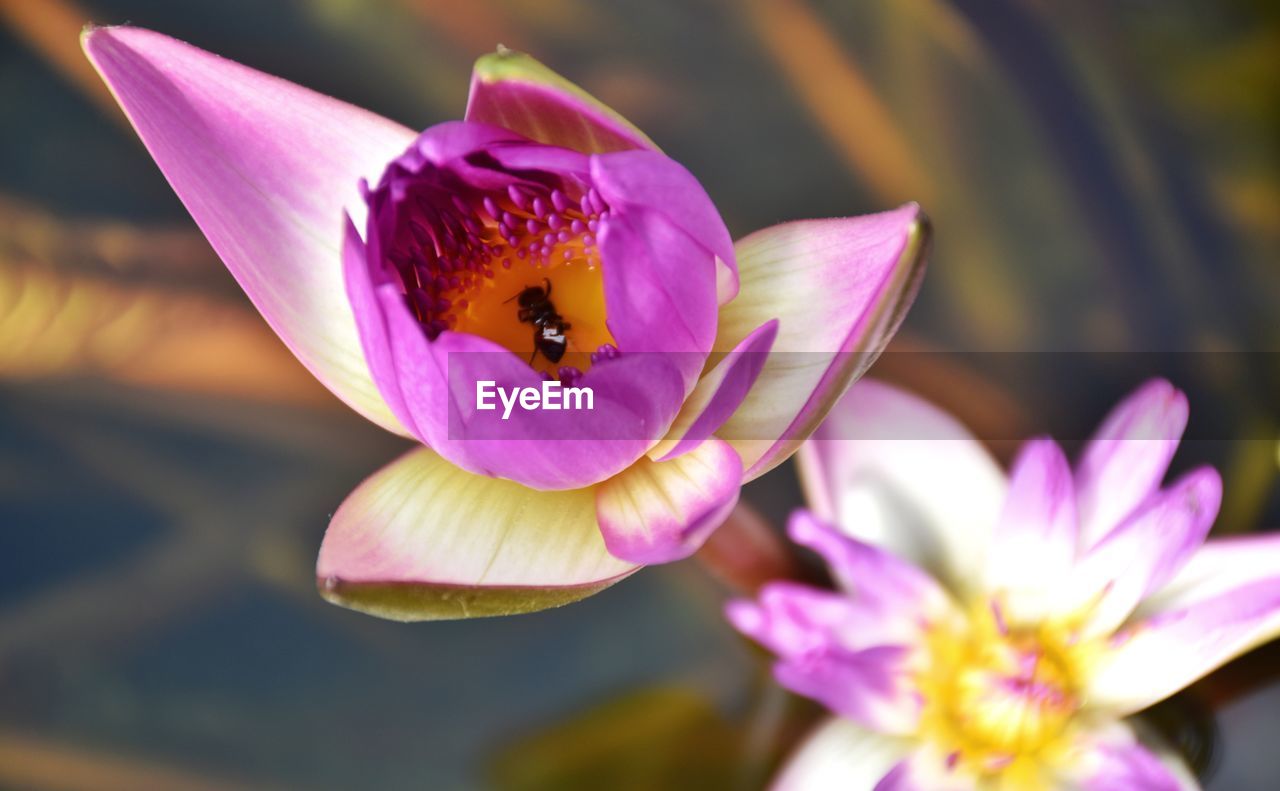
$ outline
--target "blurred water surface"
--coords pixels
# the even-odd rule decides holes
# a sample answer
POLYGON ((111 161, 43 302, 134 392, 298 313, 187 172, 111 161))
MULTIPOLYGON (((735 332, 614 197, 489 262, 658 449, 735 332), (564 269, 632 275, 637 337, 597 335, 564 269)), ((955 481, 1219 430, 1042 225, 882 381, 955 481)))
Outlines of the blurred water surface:
MULTIPOLYGON (((622 111, 701 178, 736 235, 781 220, 862 213, 920 200, 938 231, 931 267, 917 305, 877 374, 920 390, 993 438, 1022 437, 1051 425, 1076 439, 1145 374, 1122 354, 1189 353, 1170 375, 1192 395, 1192 436, 1177 464, 1216 463, 1227 481, 1222 533, 1280 525, 1276 480, 1280 274, 1280 11, 1268 2, 872 1, 301 0, 220 2, 0 0, 0 583, 0 787, 47 789, 238 788, 755 788, 817 712, 769 686, 760 656, 732 635, 718 615, 726 592, 691 562, 650 570, 574 607, 511 619, 399 626, 327 606, 313 593, 313 559, 328 517, 355 483, 399 453, 402 443, 345 411, 295 363, 236 289, 78 52, 80 25, 131 21, 421 127, 461 115, 471 61, 498 44, 529 51, 622 111)), ((1275 647, 1219 671, 1172 704, 1175 724, 1221 789, 1270 789, 1280 781, 1280 760, 1257 737, 1278 727, 1275 647)), ((746 498, 776 523, 800 500, 789 466, 748 487, 746 498)))

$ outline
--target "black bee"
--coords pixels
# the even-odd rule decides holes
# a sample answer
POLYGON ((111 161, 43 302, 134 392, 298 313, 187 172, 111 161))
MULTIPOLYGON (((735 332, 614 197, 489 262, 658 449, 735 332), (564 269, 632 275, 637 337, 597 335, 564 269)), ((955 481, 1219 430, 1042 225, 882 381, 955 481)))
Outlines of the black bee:
POLYGON ((517 317, 519 321, 532 324, 534 349, 529 360, 531 364, 540 351, 551 363, 557 363, 563 358, 567 345, 566 331, 572 327, 556 310, 550 299, 552 288, 550 281, 544 277, 544 286, 529 286, 505 302, 516 300, 519 307, 517 317))

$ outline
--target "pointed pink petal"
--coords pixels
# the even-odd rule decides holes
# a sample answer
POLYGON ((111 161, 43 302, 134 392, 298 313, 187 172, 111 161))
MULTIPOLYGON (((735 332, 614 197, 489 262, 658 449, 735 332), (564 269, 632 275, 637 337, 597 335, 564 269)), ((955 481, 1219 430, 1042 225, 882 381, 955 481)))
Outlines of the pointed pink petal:
POLYGON ((1071 761, 1057 771, 1056 786, 1084 791, 1198 791, 1199 785, 1182 759, 1149 728, 1142 727, 1140 722, 1116 721, 1098 729, 1083 732, 1072 749, 1071 761))
POLYGON ((809 734, 788 760, 771 785, 772 791, 851 791, 855 789, 879 789, 878 783, 916 747, 913 740, 878 733, 839 717, 828 719, 809 734))
POLYGON ((983 594, 980 584, 992 530, 1007 494, 1004 474, 982 445, 958 421, 918 397, 874 380, 862 380, 852 387, 802 449, 797 459, 807 499, 818 516, 841 527, 846 533, 886 549, 925 568, 952 591, 966 598, 983 594))
POLYGON ((381 117, 147 30, 121 27, 89 30, 82 45, 174 189, 225 264, 270 325, 310 371, 336 395, 367 418, 393 431, 405 431, 379 395, 366 364, 343 282, 341 255, 344 208, 362 224, 364 207, 357 188, 360 177, 374 177, 413 140, 413 132, 381 117))
POLYGON ((1048 614, 1054 597, 1073 565, 1078 530, 1075 497, 1070 466, 1061 448, 1050 439, 1039 439, 1026 443, 1012 467, 1007 498, 991 537, 991 546, 987 561, 987 584, 990 591, 1000 594, 1004 613, 1011 620, 1021 623, 1036 623, 1048 614))
POLYGON ((798 583, 776 581, 767 584, 759 592, 758 601, 736 600, 726 605, 726 616, 738 630, 780 656, 797 656, 811 653, 832 644, 854 651, 881 645, 907 645, 919 642, 924 624, 916 611, 883 607, 842 593, 812 588, 798 583))
POLYGON ((916 669, 913 665, 911 648, 904 646, 878 646, 852 651, 833 645, 828 645, 817 651, 783 657, 774 665, 774 675, 780 686, 819 702, 834 713, 882 733, 913 734, 919 727, 922 701, 914 694, 916 669))
POLYGON ((624 352, 665 353, 688 374, 691 391, 714 344, 716 329, 715 261, 713 254, 660 213, 638 210, 611 215, 599 234, 608 330, 624 352))
POLYGON ((1245 585, 1280 576, 1280 534, 1273 533, 1265 535, 1239 536, 1215 539, 1204 543, 1169 582, 1144 599, 1135 614, 1135 618, 1142 618, 1151 613, 1181 609, 1245 585))
POLYGON ((465 119, 499 125, 537 141, 589 153, 595 153, 635 149, 657 149, 648 137, 614 111, 528 55, 507 50, 480 57, 474 68, 465 119))
POLYGON ((1081 787, 1090 791, 1188 791, 1200 788, 1185 770, 1180 777, 1167 762, 1175 757, 1170 755, 1164 760, 1140 744, 1099 749, 1097 769, 1082 782, 1081 787))
POLYGON ((856 596, 860 602, 877 608, 926 617, 934 616, 948 608, 949 599, 937 581, 919 567, 887 550, 853 538, 804 510, 799 510, 789 519, 788 532, 793 541, 818 553, 825 561, 836 583, 856 596))
POLYGON ((702 186, 693 175, 673 160, 655 151, 630 151, 591 157, 591 178, 613 211, 641 210, 659 213, 715 256, 717 304, 723 305, 735 298, 740 289, 734 245, 722 218, 702 186))
POLYGON ((1207 467, 1192 471, 1155 497, 1079 559, 1067 592, 1068 599, 1060 606, 1067 611, 1074 611, 1081 606, 1088 607, 1088 634, 1105 634, 1116 628, 1131 614, 1142 598, 1169 582, 1201 546, 1217 514, 1221 499, 1221 479, 1213 469, 1207 467))
POLYGON ((759 602, 734 601, 725 609, 729 620, 741 631, 779 656, 773 670, 780 684, 788 689, 821 702, 831 710, 881 732, 909 733, 917 726, 922 702, 913 692, 912 646, 919 640, 921 625, 905 610, 865 605, 847 596, 785 582, 768 584, 761 592, 759 602), (892 635, 903 635, 905 642, 884 641, 892 635))
POLYGON ((1185 395, 1165 380, 1159 379, 1148 382, 1128 397, 1110 413, 1086 447, 1077 470, 1082 546, 1088 548, 1118 525, 1159 487, 1185 428, 1188 416, 1188 405, 1185 395))
POLYGON ((336 604, 394 620, 426 620, 473 617, 528 612, 569 603, 596 593, 633 572, 636 567, 610 556, 600 538, 591 490, 539 492, 511 482, 470 474, 422 447, 405 455, 369 478, 347 497, 331 521, 317 560, 317 584, 323 596, 336 604))
POLYGON ((382 305, 383 299, 400 299, 400 288, 390 284, 375 285, 370 276, 366 247, 349 216, 344 215, 345 227, 342 251, 342 261, 344 281, 367 365, 375 385, 391 412, 408 433, 422 439, 399 387, 390 333, 382 305))
POLYGON ((1139 710, 1177 691, 1239 655, 1280 635, 1280 535, 1210 543, 1164 588, 1138 609, 1127 628, 1117 639, 1118 646, 1101 662, 1090 683, 1090 699, 1099 707, 1122 714, 1139 710))
POLYGON ((667 462, 655 462, 643 457, 631 467, 596 487, 597 514, 606 546, 615 556, 634 563, 660 563, 681 559, 693 553, 724 520, 737 502, 741 483, 741 461, 729 445, 713 438, 692 451, 667 462))
POLYGON ((860 217, 787 223, 756 232, 736 244, 741 289, 737 298, 721 308, 716 350, 730 350, 752 330, 773 317, 780 320, 778 338, 760 379, 740 408, 717 434, 737 448, 752 479, 780 464, 812 433, 846 389, 862 374, 888 342, 913 299, 923 270, 928 224, 915 203, 893 211, 860 217))
POLYGON ((765 363, 777 331, 777 321, 773 320, 759 327, 701 377, 663 441, 649 451, 648 456, 656 461, 665 461, 692 450, 718 430, 743 401, 756 381, 765 363))

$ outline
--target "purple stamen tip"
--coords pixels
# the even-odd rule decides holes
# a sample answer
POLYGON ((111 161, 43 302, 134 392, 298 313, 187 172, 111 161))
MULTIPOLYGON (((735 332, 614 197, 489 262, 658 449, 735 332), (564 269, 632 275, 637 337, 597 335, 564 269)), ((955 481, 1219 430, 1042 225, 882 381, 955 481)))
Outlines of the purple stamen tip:
POLYGON ((527 210, 528 206, 527 197, 518 187, 512 185, 508 187, 508 194, 513 203, 521 210, 527 210))

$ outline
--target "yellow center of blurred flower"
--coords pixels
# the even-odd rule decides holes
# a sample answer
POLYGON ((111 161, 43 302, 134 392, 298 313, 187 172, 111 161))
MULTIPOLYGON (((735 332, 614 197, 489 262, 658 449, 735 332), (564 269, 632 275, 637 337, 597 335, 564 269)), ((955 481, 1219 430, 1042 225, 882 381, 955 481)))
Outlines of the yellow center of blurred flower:
POLYGON ((591 364, 591 354, 614 343, 605 323, 603 276, 596 236, 609 210, 593 191, 571 197, 558 189, 544 192, 513 188, 506 192, 464 199, 451 196, 452 211, 431 209, 409 222, 409 252, 394 259, 406 284, 406 293, 417 318, 432 337, 447 329, 482 336, 522 356, 537 369, 556 376, 565 365, 584 372, 591 364))
POLYGON ((1076 643, 1071 623, 1046 623, 1024 627, 1009 627, 997 602, 982 602, 961 619, 931 626, 917 683, 924 702, 921 733, 941 749, 949 765, 981 777, 999 778, 1014 788, 1039 788, 1041 766, 1058 762, 1069 747, 1073 720, 1080 703, 1080 677, 1089 648, 1076 643))

